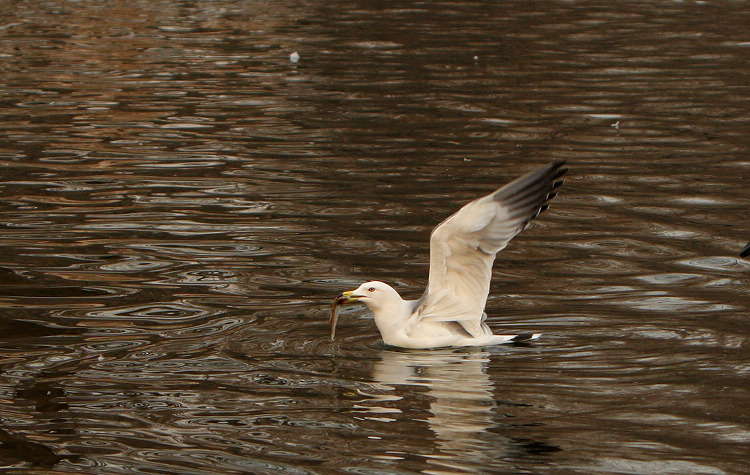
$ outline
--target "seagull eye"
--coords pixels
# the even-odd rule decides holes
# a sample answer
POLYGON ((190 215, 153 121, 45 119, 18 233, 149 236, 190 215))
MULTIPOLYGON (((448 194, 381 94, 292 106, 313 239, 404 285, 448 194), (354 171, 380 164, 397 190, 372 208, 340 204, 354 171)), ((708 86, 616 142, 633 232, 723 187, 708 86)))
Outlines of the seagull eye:
POLYGON ((370 287, 368 290, 368 292, 374 292, 376 289, 374 287, 370 287))

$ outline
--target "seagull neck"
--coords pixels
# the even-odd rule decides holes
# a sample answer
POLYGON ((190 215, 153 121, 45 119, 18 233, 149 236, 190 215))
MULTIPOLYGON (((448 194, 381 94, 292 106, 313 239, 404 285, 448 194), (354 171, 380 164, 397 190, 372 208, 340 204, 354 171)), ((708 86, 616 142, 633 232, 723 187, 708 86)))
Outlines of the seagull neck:
POLYGON ((398 296, 391 300, 384 305, 370 309, 377 326, 382 335, 392 334, 397 330, 402 327, 411 315, 417 302, 413 300, 405 300, 398 296))

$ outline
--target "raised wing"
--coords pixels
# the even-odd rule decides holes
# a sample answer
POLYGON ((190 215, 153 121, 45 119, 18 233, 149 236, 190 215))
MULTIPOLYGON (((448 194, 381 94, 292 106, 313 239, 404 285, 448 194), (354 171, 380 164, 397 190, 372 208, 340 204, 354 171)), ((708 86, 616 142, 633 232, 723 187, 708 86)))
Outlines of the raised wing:
POLYGON ((511 239, 525 229, 531 221, 548 207, 547 202, 555 196, 554 190, 564 182, 560 178, 566 171, 563 161, 555 161, 545 167, 520 177, 489 195, 470 202, 440 224, 433 230, 430 240, 430 266, 428 287, 418 303, 413 316, 415 322, 424 319, 458 322, 468 333, 475 337, 489 331, 484 322, 484 309, 489 292, 493 264, 496 254, 505 247, 511 239))

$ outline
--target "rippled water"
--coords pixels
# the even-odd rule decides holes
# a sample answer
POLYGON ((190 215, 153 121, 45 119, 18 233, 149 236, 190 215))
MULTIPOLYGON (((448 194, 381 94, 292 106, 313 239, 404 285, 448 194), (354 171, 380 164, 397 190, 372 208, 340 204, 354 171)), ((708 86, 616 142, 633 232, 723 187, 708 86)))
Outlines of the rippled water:
POLYGON ((0 227, 0 465, 7 469, 45 469, 50 473, 745 473, 750 435, 750 262, 737 256, 750 234, 750 128, 750 7, 744 2, 410 2, 88 1, 74 2, 19 1, 0 4, 0 128, 0 227), (545 333, 533 344, 469 350, 399 351, 382 346, 376 328, 362 307, 343 310, 337 342, 327 338, 328 305, 336 294, 371 278, 391 281, 405 296, 419 296, 427 275, 427 237, 432 226, 472 198, 553 159, 569 160, 568 180, 551 209, 499 256, 488 307, 492 328, 545 333))

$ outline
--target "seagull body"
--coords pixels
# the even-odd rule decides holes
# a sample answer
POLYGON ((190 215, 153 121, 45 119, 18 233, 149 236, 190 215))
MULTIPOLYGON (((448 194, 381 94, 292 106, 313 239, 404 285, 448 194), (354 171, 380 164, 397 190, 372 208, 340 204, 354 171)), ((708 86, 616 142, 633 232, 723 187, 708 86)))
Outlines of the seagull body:
POLYGON ((480 329, 476 336, 469 334, 457 321, 442 321, 438 319, 423 319, 419 313, 420 300, 405 300, 388 284, 376 280, 362 284, 357 290, 342 293, 343 303, 360 302, 365 304, 372 313, 377 327, 381 334, 385 344, 403 348, 436 348, 454 346, 485 346, 538 338, 539 334, 509 335, 495 335, 484 322, 487 314, 483 314, 480 329))
POLYGON ((557 161, 519 178, 488 195, 470 202, 435 228, 430 236, 430 264, 428 286, 419 300, 404 300, 390 285, 377 281, 366 282, 355 290, 342 293, 334 302, 331 318, 331 339, 334 335, 340 305, 355 302, 364 303, 372 313, 385 344, 405 348, 435 348, 451 346, 485 346, 538 338, 539 334, 495 335, 485 322, 487 315, 483 312, 489 292, 492 269, 496 254, 505 247, 511 239, 525 229, 533 219, 547 208, 546 203, 555 196, 554 190, 564 182, 559 178, 567 171, 562 161, 557 161))

